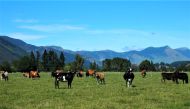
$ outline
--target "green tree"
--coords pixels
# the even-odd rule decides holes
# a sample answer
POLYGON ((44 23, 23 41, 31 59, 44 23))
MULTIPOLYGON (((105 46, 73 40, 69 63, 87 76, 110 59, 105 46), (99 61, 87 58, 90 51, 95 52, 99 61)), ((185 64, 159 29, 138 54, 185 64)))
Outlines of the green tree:
POLYGON ((57 53, 51 50, 50 50, 48 54, 48 72, 49 70, 53 71, 57 69, 60 69, 59 61, 58 58, 57 53))
POLYGON ((30 57, 28 56, 24 56, 22 57, 18 60, 14 61, 13 64, 17 71, 22 72, 28 71, 31 70, 30 57))
POLYGON ((36 51, 36 63, 37 69, 40 69, 40 52, 38 51, 36 51))
POLYGON ((111 59, 105 59, 103 62, 103 70, 106 71, 126 71, 127 69, 127 68, 131 67, 131 62, 129 60, 121 58, 115 58, 111 59))
POLYGON ((111 59, 107 59, 103 60, 102 65, 103 63, 103 70, 106 71, 111 71, 111 59))
POLYGON ((151 64, 152 63, 148 60, 145 60, 141 62, 139 66, 140 71, 145 70, 150 71, 154 68, 151 68, 155 65, 151 64), (153 66, 152 67, 152 65, 153 65, 153 66))
POLYGON ((59 59, 61 68, 63 69, 65 65, 65 59, 64 54, 65 53, 61 52, 60 57, 59 59))
POLYGON ((30 56, 30 62, 29 60, 31 67, 30 66, 31 70, 37 70, 36 61, 35 55, 34 55, 33 51, 31 51, 30 56))
POLYGON ((0 66, 0 70, 11 72, 12 72, 11 65, 8 61, 4 61, 0 66))
POLYGON ((79 70, 83 70, 84 59, 78 54, 76 54, 74 63, 73 63, 75 66, 76 67, 72 70, 76 70, 74 71, 79 70))
POLYGON ((47 66, 48 68, 48 54, 46 50, 44 50, 44 52, 42 56, 42 65, 44 70, 47 71, 48 70, 47 66))
POLYGON ((95 61, 91 63, 90 64, 90 69, 96 70, 98 65, 97 65, 95 61))

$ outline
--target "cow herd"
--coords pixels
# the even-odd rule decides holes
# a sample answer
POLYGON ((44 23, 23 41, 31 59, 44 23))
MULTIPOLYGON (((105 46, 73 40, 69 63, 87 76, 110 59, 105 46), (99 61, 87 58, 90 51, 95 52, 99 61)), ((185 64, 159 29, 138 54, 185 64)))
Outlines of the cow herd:
MULTIPOLYGON (((73 72, 69 71, 65 72, 62 70, 57 70, 51 73, 51 77, 55 78, 55 83, 54 81, 55 88, 59 88, 59 83, 62 82, 67 82, 68 86, 68 88, 71 88, 72 86, 72 81, 76 74, 78 78, 79 77, 83 77, 84 73, 83 71, 77 71, 73 72)), ((172 73, 170 72, 162 72, 161 75, 161 82, 165 83, 166 80, 172 80, 174 83, 179 84, 179 81, 177 80, 182 80, 184 85, 185 82, 187 85, 188 81, 188 77, 187 73, 176 71, 172 73)), ((92 77, 96 79, 97 84, 105 84, 105 73, 101 72, 96 72, 95 70, 91 70, 91 69, 86 71, 86 77, 92 77)), ((133 86, 132 84, 135 77, 135 76, 131 68, 130 68, 124 73, 123 78, 125 80, 126 84, 127 87, 131 87, 133 86)), ((24 77, 29 78, 35 79, 36 78, 40 78, 39 72, 37 71, 27 71, 22 73, 24 77)), ((6 71, 0 71, 1 76, 1 80, 4 79, 6 81, 8 81, 8 72, 6 71)), ((141 73, 142 77, 145 78, 146 74, 146 70, 142 70, 141 73)))
MULTIPOLYGON (((72 72, 71 71, 65 72, 62 70, 57 70, 53 72, 51 72, 51 77, 54 77, 55 79, 55 88, 59 88, 59 82, 67 82, 68 86, 68 88, 71 88, 73 79, 76 74, 78 78, 79 77, 83 77, 83 73, 82 71, 78 71, 72 72)), ((100 72, 96 72, 95 70, 88 70, 86 73, 86 77, 89 77, 90 76, 95 78, 97 82, 97 84, 105 84, 105 77, 104 73, 100 72)))

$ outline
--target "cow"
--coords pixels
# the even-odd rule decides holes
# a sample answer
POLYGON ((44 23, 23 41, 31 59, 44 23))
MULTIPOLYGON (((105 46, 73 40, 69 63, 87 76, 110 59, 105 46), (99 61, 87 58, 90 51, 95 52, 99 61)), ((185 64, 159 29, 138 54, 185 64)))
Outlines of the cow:
POLYGON ((174 83, 176 79, 176 75, 175 77, 174 73, 170 73, 162 72, 161 74, 162 78, 161 81, 164 82, 166 81, 164 80, 172 80, 174 83))
POLYGON ((76 71, 77 77, 83 77, 83 72, 82 71, 78 71, 77 73, 76 71))
POLYGON ((4 79, 3 76, 4 71, 0 71, 1 79, 2 81, 4 79))
POLYGON ((132 71, 131 67, 128 71, 126 71, 124 75, 123 76, 123 77, 126 82, 126 86, 131 87, 132 85, 133 80, 135 76, 134 75, 132 72, 132 71))
POLYGON ((1 76, 1 80, 4 79, 6 81, 8 81, 8 72, 7 71, 3 72, 5 71, 0 71, 2 72, 1 76))
POLYGON ((172 81, 177 83, 175 84, 179 84, 178 79, 181 79, 183 81, 183 85, 184 83, 188 83, 188 77, 187 73, 181 73, 178 71, 173 72, 175 73, 161 73, 162 77, 162 81, 166 82, 164 81, 167 80, 172 80, 172 81))
POLYGON ((105 84, 105 74, 101 72, 97 72, 94 74, 97 82, 97 84, 105 84))
POLYGON ((92 76, 96 76, 94 75, 96 71, 91 69, 90 69, 86 71, 86 77, 92 76))
POLYGON ((187 85, 188 81, 188 77, 187 73, 184 73, 177 71, 174 72, 175 78, 175 80, 177 84, 179 83, 178 80, 179 79, 183 81, 183 85, 185 82, 187 85))
POLYGON ((23 76, 29 78, 34 78, 32 79, 36 78, 40 78, 39 72, 37 71, 31 71, 23 73, 23 76))
POLYGON ((142 70, 141 73, 142 77, 145 78, 146 76, 146 70, 142 70))
POLYGON ((71 88, 72 82, 74 77, 76 73, 74 71, 74 73, 69 71, 68 73, 57 73, 56 71, 55 80, 55 88, 59 88, 59 81, 63 82, 67 82, 68 84, 68 88, 71 88))

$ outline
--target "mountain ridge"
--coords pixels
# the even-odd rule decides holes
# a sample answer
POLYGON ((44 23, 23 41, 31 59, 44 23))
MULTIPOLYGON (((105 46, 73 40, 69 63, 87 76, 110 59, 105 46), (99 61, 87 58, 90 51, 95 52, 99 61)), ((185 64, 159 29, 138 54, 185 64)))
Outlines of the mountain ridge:
MULTIPOLYGON (((36 46, 31 44, 27 44, 27 43, 21 40, 8 37, 9 36, 0 36, 0 40, 5 42, 9 45, 15 46, 18 50, 13 52, 17 53, 16 54, 21 51, 24 52, 28 53, 32 51, 40 51, 41 55, 45 49, 48 50, 53 50, 59 54, 62 52, 64 52, 66 59, 66 63, 74 61, 74 58, 76 54, 80 54, 82 56, 89 62, 93 62, 95 61, 100 65, 103 60, 106 59, 111 59, 117 57, 129 59, 132 63, 137 64, 146 59, 148 60, 152 60, 155 63, 160 62, 171 63, 177 61, 189 61, 190 59, 190 49, 185 47, 177 48, 178 49, 173 49, 167 45, 166 46, 158 47, 148 47, 144 49, 139 51, 133 50, 125 52, 118 52, 111 50, 90 51, 74 51, 65 49, 59 46, 36 46)), ((5 46, 8 46, 4 43, 1 43, 1 47, 4 52, 6 52, 9 50, 5 47, 3 49, 2 45, 5 46)), ((2 55, 3 51, 0 55, 0 56, 3 60, 4 55, 3 54, 2 55)), ((12 55, 10 55, 12 53, 8 53, 10 57, 15 57, 12 55)))

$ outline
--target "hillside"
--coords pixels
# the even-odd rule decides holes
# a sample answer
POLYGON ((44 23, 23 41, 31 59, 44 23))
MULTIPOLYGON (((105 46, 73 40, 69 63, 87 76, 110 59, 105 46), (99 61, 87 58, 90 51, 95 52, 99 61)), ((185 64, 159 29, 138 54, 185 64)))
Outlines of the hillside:
POLYGON ((26 51, 19 47, 14 45, 15 44, 11 43, 5 39, 1 37, 0 38, 0 63, 4 62, 2 61, 7 61, 11 62, 13 60, 17 59, 22 56, 27 54, 26 51))
POLYGON ((86 65, 91 62, 96 61, 100 66, 101 64, 101 62, 105 59, 111 59, 117 57, 125 58, 130 60, 133 63, 138 64, 142 61, 146 59, 151 60, 155 63, 157 62, 161 62, 170 63, 177 61, 190 61, 190 49, 186 48, 183 48, 173 49, 168 46, 158 47, 150 47, 143 49, 145 50, 138 51, 118 52, 112 51, 112 50, 92 51, 74 51, 63 49, 62 47, 56 46, 37 46, 25 43, 24 41, 17 39, 12 38, 5 36, 0 36, 0 57, 1 61, 0 62, 7 61, 11 61, 29 53, 32 51, 38 51, 42 54, 46 48, 47 51, 52 50, 59 54, 63 51, 66 59, 66 63, 71 62, 73 61, 76 54, 80 54, 82 56, 86 59, 86 65))

